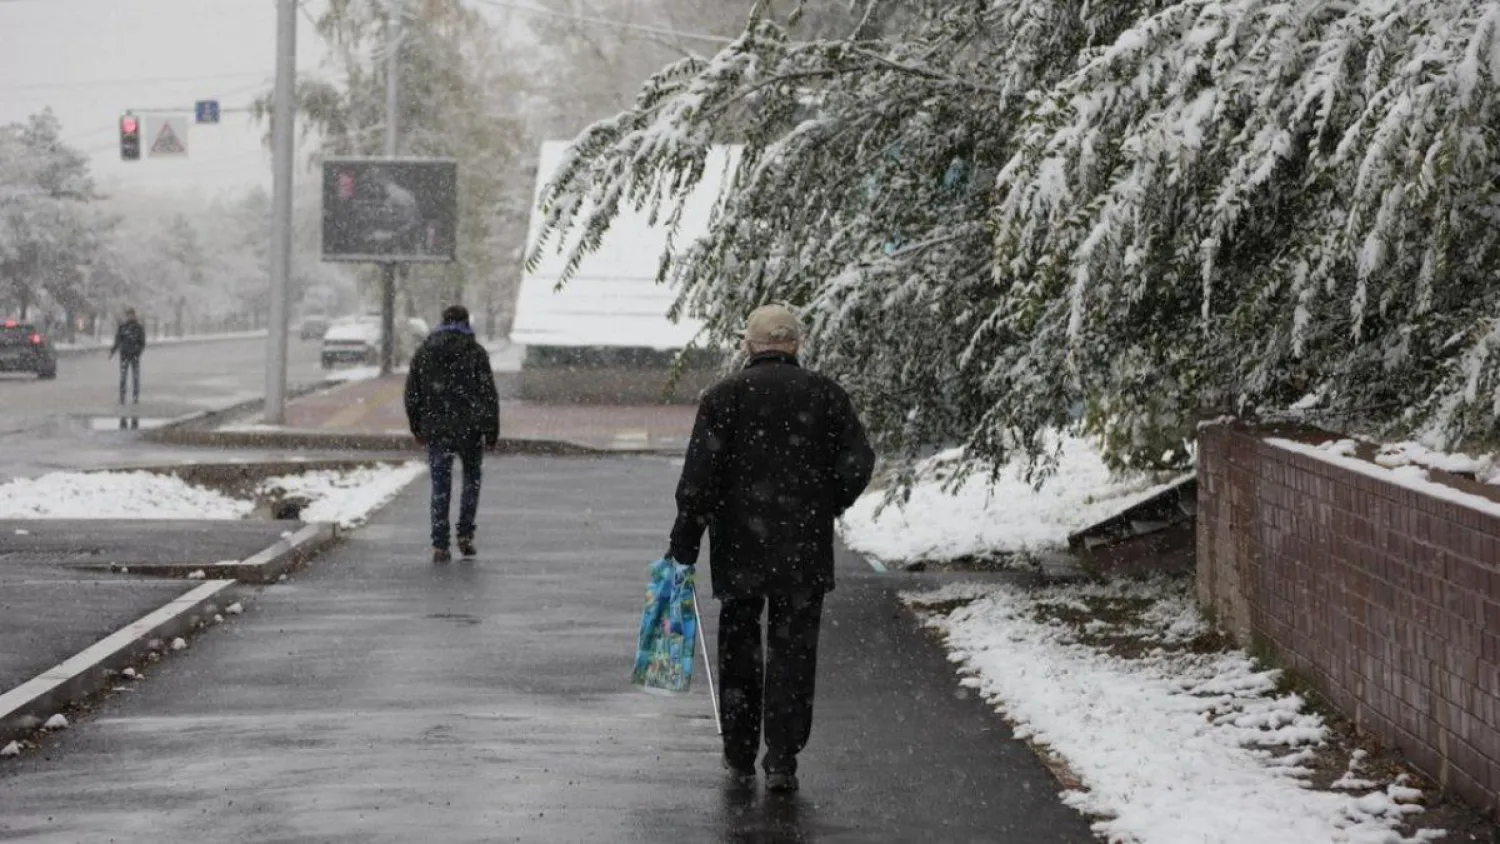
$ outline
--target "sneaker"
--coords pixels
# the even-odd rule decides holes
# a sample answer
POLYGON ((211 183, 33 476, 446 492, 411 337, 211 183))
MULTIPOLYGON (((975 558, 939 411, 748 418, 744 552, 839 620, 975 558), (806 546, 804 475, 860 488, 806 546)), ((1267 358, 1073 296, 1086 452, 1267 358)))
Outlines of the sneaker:
POLYGON ((434 564, 447 563, 452 560, 452 555, 449 549, 445 548, 433 548, 432 553, 432 560, 434 564))
POLYGON ((766 782, 766 788, 768 792, 789 793, 798 791, 799 787, 798 779, 795 774, 781 773, 772 773, 767 775, 766 782))
POLYGON ((477 549, 475 545, 473 537, 459 537, 457 540, 457 546, 462 556, 466 558, 472 558, 477 556, 477 549))

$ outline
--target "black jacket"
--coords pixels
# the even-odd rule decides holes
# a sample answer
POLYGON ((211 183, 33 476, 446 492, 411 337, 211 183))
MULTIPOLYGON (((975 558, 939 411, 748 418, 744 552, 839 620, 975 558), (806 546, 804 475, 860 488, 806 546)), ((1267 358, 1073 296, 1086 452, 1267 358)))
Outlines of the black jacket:
POLYGON ((146 345, 146 334, 143 325, 135 319, 130 319, 123 322, 118 326, 114 342, 110 354, 119 354, 122 360, 134 360, 140 358, 146 345))
POLYGON ((834 522, 858 498, 868 483, 876 459, 847 393, 830 379, 801 368, 793 356, 773 352, 755 356, 744 370, 711 388, 701 402, 677 492, 678 516, 672 532, 669 554, 680 563, 695 564, 705 526, 710 534, 712 591, 719 596, 741 596, 810 590, 827 591, 834 587, 834 522))
POLYGON ((498 396, 488 353, 466 327, 444 325, 429 336, 413 357, 405 387, 405 405, 411 432, 419 438, 442 445, 459 445, 481 436, 487 445, 495 445, 499 436, 499 411, 498 396))

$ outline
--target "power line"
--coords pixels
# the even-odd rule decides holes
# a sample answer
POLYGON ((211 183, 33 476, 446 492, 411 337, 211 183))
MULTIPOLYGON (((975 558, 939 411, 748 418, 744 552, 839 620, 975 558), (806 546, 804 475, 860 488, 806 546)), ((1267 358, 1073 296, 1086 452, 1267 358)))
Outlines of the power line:
POLYGON ((636 31, 655 35, 707 41, 723 44, 728 44, 734 41, 730 38, 702 33, 690 32, 588 15, 560 12, 548 9, 498 0, 473 0, 476 4, 583 23, 587 23, 629 31, 636 31))

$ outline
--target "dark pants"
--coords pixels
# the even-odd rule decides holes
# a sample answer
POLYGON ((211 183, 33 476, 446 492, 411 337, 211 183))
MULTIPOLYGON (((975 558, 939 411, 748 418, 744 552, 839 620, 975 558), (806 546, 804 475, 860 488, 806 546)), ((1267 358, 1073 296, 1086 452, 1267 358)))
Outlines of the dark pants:
POLYGON ((127 392, 127 381, 131 384, 133 391, 133 399, 138 403, 140 391, 140 358, 121 357, 120 362, 119 400, 122 405, 126 402, 127 392))
POLYGON ((481 487, 483 451, 483 439, 476 435, 459 445, 429 443, 429 466, 432 485, 431 506, 432 544, 434 548, 448 548, 450 543, 450 515, 452 491, 453 462, 456 457, 462 464, 461 492, 457 533, 460 538, 472 538, 475 533, 475 522, 481 487))
POLYGON ((817 652, 823 596, 821 592, 725 598, 721 607, 718 647, 721 688, 720 705, 726 760, 738 770, 753 770, 761 741, 763 727, 766 750, 763 766, 766 773, 796 773, 796 755, 805 747, 811 732, 817 652), (762 655, 761 617, 768 604, 767 631, 762 655))

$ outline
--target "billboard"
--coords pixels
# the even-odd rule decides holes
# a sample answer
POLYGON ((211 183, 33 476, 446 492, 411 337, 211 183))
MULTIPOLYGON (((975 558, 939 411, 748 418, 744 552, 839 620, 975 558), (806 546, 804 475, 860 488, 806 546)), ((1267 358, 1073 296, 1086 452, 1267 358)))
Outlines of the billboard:
POLYGON ((457 236, 457 194, 456 162, 446 159, 356 158, 326 159, 323 164, 323 221, 322 256, 324 261, 399 262, 446 262, 454 260, 457 236))

